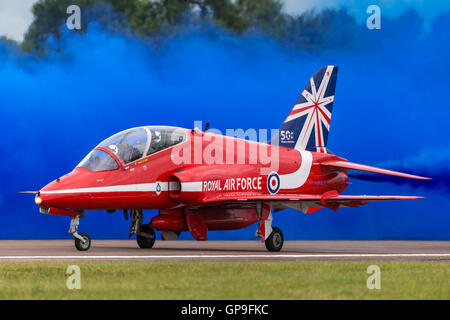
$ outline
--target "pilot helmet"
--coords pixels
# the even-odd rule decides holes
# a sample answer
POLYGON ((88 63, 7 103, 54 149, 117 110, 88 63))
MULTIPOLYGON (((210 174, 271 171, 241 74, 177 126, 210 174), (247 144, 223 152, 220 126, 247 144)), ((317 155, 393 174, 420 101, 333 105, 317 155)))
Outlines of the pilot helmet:
POLYGON ((156 130, 152 132, 152 142, 156 142, 157 143, 161 142, 161 132, 157 130, 156 130))

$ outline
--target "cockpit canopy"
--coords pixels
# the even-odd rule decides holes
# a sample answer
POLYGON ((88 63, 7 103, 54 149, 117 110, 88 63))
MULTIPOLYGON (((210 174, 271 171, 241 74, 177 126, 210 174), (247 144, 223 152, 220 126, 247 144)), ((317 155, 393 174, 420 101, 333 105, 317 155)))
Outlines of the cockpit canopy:
POLYGON ((185 130, 177 127, 165 127, 148 126, 129 129, 118 133, 105 140, 101 143, 84 158, 77 167, 84 167, 92 171, 100 171, 117 169, 119 166, 113 156, 107 152, 98 148, 104 148, 117 156, 123 164, 126 164, 170 147, 185 141, 187 138, 185 130))

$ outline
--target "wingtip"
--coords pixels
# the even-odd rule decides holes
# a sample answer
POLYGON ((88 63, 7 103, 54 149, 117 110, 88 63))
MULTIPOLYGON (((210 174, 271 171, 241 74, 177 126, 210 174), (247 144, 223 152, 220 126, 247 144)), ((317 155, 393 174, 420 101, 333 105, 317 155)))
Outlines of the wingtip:
POLYGON ((405 196, 404 200, 414 200, 425 199, 425 197, 423 196, 405 196))
POLYGON ((409 178, 421 180, 432 180, 432 178, 421 176, 409 174, 405 174, 408 175, 404 177, 409 178))

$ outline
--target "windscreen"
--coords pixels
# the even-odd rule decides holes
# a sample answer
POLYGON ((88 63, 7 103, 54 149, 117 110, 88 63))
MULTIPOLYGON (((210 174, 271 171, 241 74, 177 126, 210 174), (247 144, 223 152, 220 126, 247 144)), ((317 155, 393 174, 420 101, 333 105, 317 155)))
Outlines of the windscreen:
POLYGON ((99 147, 104 147, 109 149, 119 157, 124 163, 128 163, 143 157, 146 149, 148 137, 148 133, 146 129, 142 128, 137 128, 124 131, 119 133, 111 137, 102 143, 99 147))
POLYGON ((83 167, 88 169, 92 171, 98 171, 113 170, 119 168, 118 164, 114 158, 109 154, 105 151, 96 149, 91 152, 77 167, 83 167))

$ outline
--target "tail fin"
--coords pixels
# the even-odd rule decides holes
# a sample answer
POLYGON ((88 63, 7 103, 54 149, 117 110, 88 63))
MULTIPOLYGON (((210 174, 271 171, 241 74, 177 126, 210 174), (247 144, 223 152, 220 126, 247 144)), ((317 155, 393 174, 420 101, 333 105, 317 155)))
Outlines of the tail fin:
POLYGON ((326 152, 326 148, 330 124, 335 91, 338 67, 336 66, 326 66, 321 69, 310 79, 293 108, 284 122, 274 142, 282 146, 303 150, 311 150, 319 152, 326 152))

